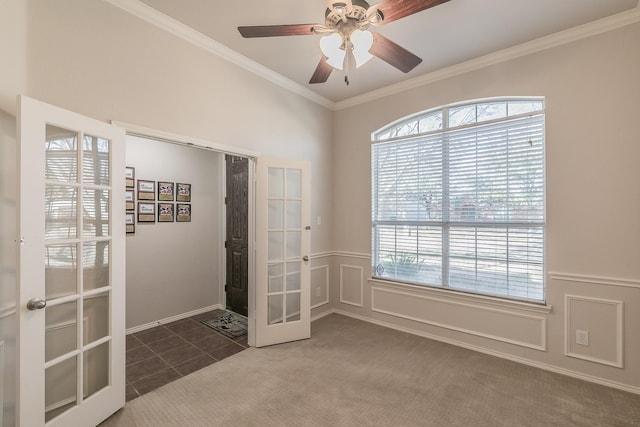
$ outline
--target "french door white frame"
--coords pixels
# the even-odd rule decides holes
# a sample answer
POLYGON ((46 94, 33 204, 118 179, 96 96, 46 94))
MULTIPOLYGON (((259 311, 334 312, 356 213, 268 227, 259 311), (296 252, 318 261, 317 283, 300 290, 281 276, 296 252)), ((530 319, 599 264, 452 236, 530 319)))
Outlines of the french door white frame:
POLYGON ((310 334, 310 198, 310 161, 259 157, 256 166, 256 239, 255 243, 256 259, 256 314, 255 318, 256 334, 256 346, 261 347, 309 338, 310 334), (277 269, 280 265, 280 272, 272 273, 271 268, 277 269), (299 235, 299 240, 296 245, 295 235, 299 235), (299 209, 288 210, 290 205, 299 209), (288 310, 296 308, 297 312, 292 313, 288 310), (294 270, 289 272, 290 264, 294 270), (282 317, 272 317, 278 314, 282 317), (289 241, 291 235, 294 239, 289 241))
MULTIPOLYGON (((248 229, 249 246, 248 255, 248 341, 249 346, 256 346, 257 316, 256 308, 258 292, 256 285, 258 278, 256 269, 257 263, 257 248, 259 241, 256 231, 257 223, 256 211, 257 195, 257 160, 264 159, 259 153, 234 147, 161 131, 121 122, 112 122, 125 129, 128 135, 195 148, 208 150, 220 153, 245 157, 249 158, 248 197, 249 204, 248 215, 249 220, 248 229)), ((226 263, 222 256, 219 266, 219 283, 226 283, 226 263)), ((310 301, 305 301, 304 306, 308 312, 303 314, 302 321, 310 325, 310 301)), ((219 230, 222 242, 226 240, 226 231, 222 220, 219 225, 219 230)), ((225 175, 221 173, 220 186, 222 195, 225 191, 225 175)), ((309 173, 309 162, 298 162, 299 166, 304 164, 305 173, 309 173)), ((222 203, 221 218, 226 218, 226 207, 222 203)), ((223 289, 218 297, 225 302, 223 289)), ((297 162, 284 160, 283 165, 296 163, 297 162)), ((276 161, 278 159, 265 159, 269 162, 276 161)), ((310 198, 308 187, 305 194, 310 198)), ((307 248, 306 254, 310 254, 310 248, 307 248)), ((309 289, 305 295, 309 299, 309 289)), ((279 342, 291 341, 288 338, 279 342)), ((308 216, 304 223, 310 222, 308 216)), ((310 271, 307 264, 306 269, 310 271)), ((219 164, 225 163, 222 160, 219 164)))
MULTIPOLYGON (((128 123, 114 121, 112 123, 126 130, 127 135, 154 140, 160 143, 166 143, 217 152, 221 155, 221 159, 218 163, 220 170, 220 194, 225 194, 226 182, 224 171, 225 164, 223 155, 227 154, 245 157, 249 159, 248 194, 248 216, 249 220, 248 229, 249 248, 248 253, 248 340, 249 346, 255 346, 255 235, 255 221, 256 159, 260 153, 199 139, 157 130, 128 123)), ((219 259, 218 268, 219 283, 226 283, 226 268, 225 255, 219 259)), ((219 234, 223 243, 226 239, 226 228, 223 221, 219 221, 219 234)), ((218 297, 223 305, 226 298, 224 286, 222 286, 218 297)), ((226 218, 226 205, 222 204, 222 209, 220 213, 220 218, 226 218)))
MULTIPOLYGON (((84 182, 82 175, 82 164, 78 160, 76 180, 59 183, 80 190, 87 188, 110 192, 109 203, 109 233, 102 241, 108 241, 110 246, 109 284, 93 290, 85 290, 82 281, 69 296, 52 299, 53 305, 65 299, 79 307, 92 296, 108 294, 109 306, 106 335, 88 343, 84 343, 83 324, 76 313, 76 347, 46 363, 55 367, 59 359, 76 360, 76 384, 74 401, 79 403, 49 421, 46 425, 78 427, 100 422, 125 405, 125 325, 124 306, 125 296, 124 175, 113 172, 124 169, 124 131, 118 127, 22 96, 18 99, 19 181, 18 226, 18 311, 18 389, 17 418, 19 426, 38 427, 45 425, 45 309, 27 308, 30 298, 45 298, 45 166, 46 124, 71 130, 80 135, 90 135, 109 139, 109 184, 95 186, 84 182), (108 380, 104 387, 85 399, 84 368, 79 370, 77 360, 99 346, 108 345, 108 380)), ((84 236, 80 230, 74 238, 65 239, 71 244, 96 241, 95 237, 84 236)), ((76 277, 80 277, 83 264, 76 261, 76 277)), ((83 141, 77 140, 77 150, 81 153, 83 141)), ((77 208, 76 221, 82 216, 77 208)))

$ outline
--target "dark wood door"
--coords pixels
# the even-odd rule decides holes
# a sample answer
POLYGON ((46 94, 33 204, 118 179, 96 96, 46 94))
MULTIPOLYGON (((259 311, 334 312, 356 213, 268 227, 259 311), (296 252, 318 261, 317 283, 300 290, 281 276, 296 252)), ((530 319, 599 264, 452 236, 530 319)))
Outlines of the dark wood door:
POLYGON ((248 158, 226 155, 226 244, 226 305, 227 309, 246 316, 248 312, 248 158))

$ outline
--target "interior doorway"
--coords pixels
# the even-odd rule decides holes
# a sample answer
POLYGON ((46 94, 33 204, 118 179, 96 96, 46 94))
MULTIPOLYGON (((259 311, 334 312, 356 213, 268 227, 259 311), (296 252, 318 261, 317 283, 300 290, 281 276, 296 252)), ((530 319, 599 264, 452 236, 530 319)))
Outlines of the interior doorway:
POLYGON ((226 210, 226 239, 225 243, 226 255, 226 281, 225 288, 227 309, 244 316, 248 316, 248 255, 249 237, 248 218, 249 208, 248 204, 249 180, 249 158, 226 154, 225 158, 226 172, 226 194, 225 198, 226 210))

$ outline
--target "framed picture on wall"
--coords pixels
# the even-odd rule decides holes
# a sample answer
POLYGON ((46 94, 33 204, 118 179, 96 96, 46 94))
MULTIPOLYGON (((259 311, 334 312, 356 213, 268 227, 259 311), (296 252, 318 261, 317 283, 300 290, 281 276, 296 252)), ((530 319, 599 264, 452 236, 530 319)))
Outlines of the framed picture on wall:
POLYGON ((174 203, 158 203, 158 222, 174 222, 174 203))
POLYGON ((135 176, 135 168, 131 167, 126 167, 125 170, 125 179, 126 187, 129 188, 134 188, 135 176))
POLYGON ((135 232, 135 212, 126 212, 125 220, 126 230, 126 234, 134 234, 135 232))
POLYGON ((191 204, 176 203, 176 222, 191 222, 191 204))
POLYGON ((168 182, 158 181, 158 201, 174 201, 174 182, 168 182))
POLYGON ((125 201, 126 209, 127 211, 134 210, 135 208, 135 200, 134 189, 126 189, 125 194, 125 201))
POLYGON ((138 218, 137 223, 145 222, 155 222, 155 203, 142 202, 138 202, 138 218))
POLYGON ((177 183, 176 186, 176 201, 183 202, 190 202, 191 200, 191 184, 181 183, 177 183))
POLYGON ((155 181, 142 180, 138 180, 137 183, 138 200, 155 200, 155 181))

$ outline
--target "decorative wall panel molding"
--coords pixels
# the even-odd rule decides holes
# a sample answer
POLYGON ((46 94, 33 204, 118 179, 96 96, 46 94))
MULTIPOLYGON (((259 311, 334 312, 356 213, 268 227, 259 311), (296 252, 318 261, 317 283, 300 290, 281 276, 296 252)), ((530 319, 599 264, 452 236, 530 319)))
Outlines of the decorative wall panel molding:
POLYGON ((547 349, 546 330, 546 318, 529 314, 489 307, 471 303, 456 301, 422 294, 373 286, 371 290, 372 310, 376 312, 469 334, 498 341, 543 351, 547 349))
POLYGON ((571 377, 640 395, 640 388, 608 379, 591 375, 523 357, 513 354, 503 352, 457 340, 411 328, 398 325, 394 323, 364 316, 338 309, 334 309, 327 312, 322 313, 323 316, 331 313, 335 313, 399 331, 465 348, 482 353, 492 355, 507 360, 509 360, 571 377))
POLYGON ((383 288, 411 292, 436 298, 442 298, 449 301, 464 303, 479 304, 489 308, 496 308, 502 310, 512 310, 516 312, 530 312, 544 315, 548 314, 552 311, 553 306, 546 304, 541 304, 516 300, 511 300, 485 295, 463 292, 441 287, 428 286, 397 282, 381 279, 372 278, 368 281, 373 285, 383 288))
POLYGON ((620 301, 572 295, 565 295, 565 355, 572 357, 619 368, 623 368, 624 329, 623 315, 624 303, 620 301), (587 334, 587 344, 577 344, 577 333, 587 334))
POLYGON ((359 266, 355 266, 343 264, 340 264, 340 302, 343 303, 359 307, 363 307, 363 290, 364 286, 363 279, 363 268, 359 266))
POLYGON ((329 280, 330 274, 329 265, 322 265, 311 268, 311 303, 312 301, 311 310, 329 303, 330 299, 329 280), (320 297, 316 292, 319 285, 322 289, 320 297))

